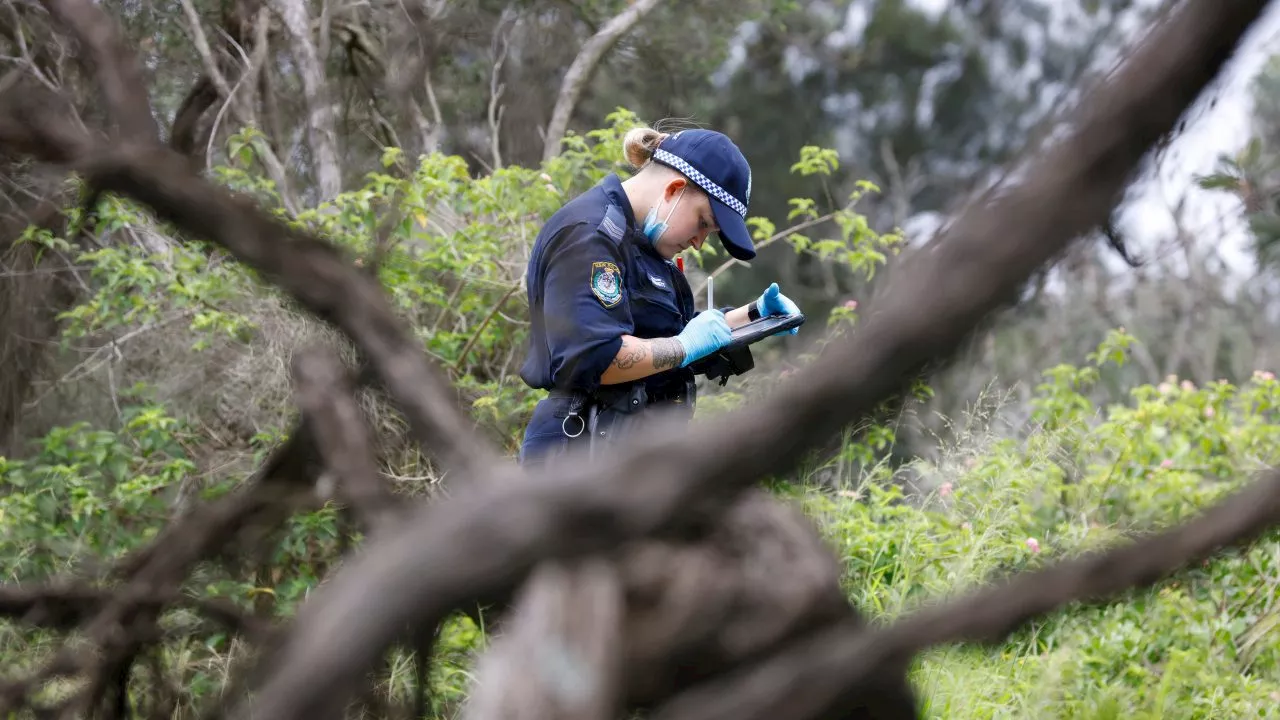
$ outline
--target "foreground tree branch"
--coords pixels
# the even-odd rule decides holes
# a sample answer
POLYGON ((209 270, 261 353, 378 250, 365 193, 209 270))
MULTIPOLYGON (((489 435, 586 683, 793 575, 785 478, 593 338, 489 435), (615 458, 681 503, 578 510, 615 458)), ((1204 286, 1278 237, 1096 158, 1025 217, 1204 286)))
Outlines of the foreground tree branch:
POLYGON ((835 345, 795 380, 781 385, 770 400, 674 435, 650 428, 607 460, 569 462, 559 476, 521 477, 517 470, 423 510, 398 534, 374 543, 360 559, 343 567, 300 613, 294 632, 271 664, 253 713, 271 717, 307 717, 348 698, 355 679, 407 628, 430 627, 467 600, 525 576, 537 562, 593 552, 675 526, 700 502, 719 500, 769 474, 788 470, 807 449, 901 390, 905 382, 932 361, 949 357, 983 317, 1011 299, 1033 271, 1090 228, 1106 221, 1129 176, 1150 147, 1175 128, 1178 119, 1229 58, 1241 36, 1268 3, 1258 0, 1225 4, 1212 0, 1185 3, 1153 32, 1116 73, 1086 96, 1066 138, 1026 165, 1021 183, 988 194, 988 202, 971 204, 939 240, 905 261, 882 295, 873 300, 861 332, 835 345))
MULTIPOLYGON (((1090 93, 1062 141, 1022 167, 1020 184, 1002 186, 965 210, 939 240, 904 261, 880 296, 872 300, 860 333, 830 347, 808 372, 781 387, 769 401, 675 433, 652 426, 606 461, 579 459, 538 476, 496 462, 492 450, 475 439, 442 380, 395 318, 374 279, 357 271, 331 246, 291 229, 193 176, 183 157, 148 140, 105 146, 30 102, 0 101, 0 143, 80 170, 94 189, 134 197, 188 233, 208 236, 348 334, 405 414, 424 449, 443 450, 454 467, 490 482, 467 485, 453 498, 419 510, 347 563, 304 607, 292 632, 262 668, 259 696, 239 709, 246 715, 287 718, 327 716, 352 697, 367 672, 392 643, 407 636, 427 637, 447 612, 520 583, 541 563, 607 553, 679 529, 685 532, 725 513, 762 476, 788 470, 807 451, 861 415, 894 396, 929 363, 949 358, 981 320, 1011 299, 1033 271, 1108 217, 1132 170, 1216 74, 1266 2, 1197 0, 1184 3, 1114 75, 1090 93)), ((1027 609, 1044 611, 1070 599, 1080 577, 1086 590, 1113 590, 1186 562, 1186 554, 1227 543, 1275 520, 1274 487, 1265 487, 1209 513, 1220 525, 1167 534, 1134 555, 1121 551, 1101 557, 1089 572, 1063 570, 1063 583, 1006 587, 952 626, 926 615, 881 633, 882 645, 866 645, 872 636, 848 624, 833 636, 848 642, 814 646, 827 665, 792 664, 762 685, 764 705, 779 708, 778 696, 812 691, 806 705, 787 706, 786 715, 805 718, 866 689, 856 685, 878 661, 862 648, 900 647, 887 657, 890 671, 924 642, 1008 629, 1025 620, 1027 609), (1002 617, 984 614, 999 603, 1024 610, 1002 617), (1115 571, 1111 584, 1086 581, 1101 571, 1115 571), (1155 559, 1152 546, 1169 553, 1155 559)), ((131 584, 84 629, 91 637, 120 623, 127 634, 111 636, 104 672, 90 688, 95 699, 123 677, 154 621, 130 622, 126 611, 146 586, 131 584)), ((205 546, 153 549, 129 568, 165 587, 205 546)), ((185 531, 209 544, 211 528, 226 530, 236 521, 210 513, 201 532, 194 516, 184 521, 185 531)), ((354 459, 330 457, 352 477, 370 474, 356 438, 354 459)), ((778 661, 756 660, 761 672, 796 655, 783 654, 778 661)), ((77 667, 78 658, 63 656, 58 667, 77 667)), ((717 701, 713 690, 686 698, 717 701)), ((278 456, 301 464, 305 452, 278 456)), ((594 713, 608 702, 578 706, 594 713)))
POLYGON ((101 85, 109 114, 115 122, 122 137, 136 141, 158 141, 159 133, 143 79, 141 62, 125 44, 114 22, 109 19, 100 7, 89 0, 44 0, 43 4, 53 17, 67 27, 88 52, 81 54, 82 65, 93 70, 101 85))
POLYGON ((342 365, 332 353, 321 348, 313 348, 296 355, 293 365, 297 386, 298 404, 328 469, 337 476, 337 487, 340 495, 348 499, 367 532, 388 526, 397 511, 399 503, 379 475, 363 418, 354 396, 354 389, 342 365))

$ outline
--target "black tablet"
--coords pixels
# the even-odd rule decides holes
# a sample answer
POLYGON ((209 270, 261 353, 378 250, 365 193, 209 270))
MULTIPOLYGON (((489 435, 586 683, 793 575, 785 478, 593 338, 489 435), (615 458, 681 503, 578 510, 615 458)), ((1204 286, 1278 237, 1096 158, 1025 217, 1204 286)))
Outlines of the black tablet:
POLYGON ((732 341, 723 350, 730 350, 751 345, 767 337, 798 327, 804 323, 806 318, 802 312, 792 315, 772 315, 753 321, 734 329, 732 333, 732 341))

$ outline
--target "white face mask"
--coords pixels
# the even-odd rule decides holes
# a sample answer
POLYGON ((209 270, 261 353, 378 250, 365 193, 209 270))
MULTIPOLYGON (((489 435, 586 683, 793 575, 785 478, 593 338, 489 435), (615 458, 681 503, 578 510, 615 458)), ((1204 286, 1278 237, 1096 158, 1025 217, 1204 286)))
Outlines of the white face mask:
POLYGON ((667 215, 666 219, 660 222, 657 219, 658 210, 656 205, 652 207, 646 217, 643 229, 644 234, 650 239, 651 243, 656 243, 667 228, 669 219, 674 213, 684 193, 688 186, 686 184, 681 190, 671 210, 667 215))

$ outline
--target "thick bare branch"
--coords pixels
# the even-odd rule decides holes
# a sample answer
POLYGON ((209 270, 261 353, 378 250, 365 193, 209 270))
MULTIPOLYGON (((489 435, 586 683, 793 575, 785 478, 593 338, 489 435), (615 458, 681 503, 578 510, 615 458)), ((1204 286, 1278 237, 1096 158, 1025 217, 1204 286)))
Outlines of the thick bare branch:
POLYGON ((660 0, 638 0, 608 22, 584 44, 563 78, 560 91, 548 126, 544 143, 543 161, 549 160, 559 154, 561 141, 566 131, 573 112, 585 88, 601 63, 604 56, 614 45, 659 4, 660 0))
POLYGON ((625 641, 623 630, 626 609, 619 569, 605 558, 596 557, 575 564, 549 563, 538 568, 518 596, 511 632, 504 632, 476 669, 480 682, 469 695, 463 720, 485 720, 501 718, 512 720, 612 720, 621 706, 623 686, 621 671, 625 641))
POLYGON ((216 103, 219 98, 219 92, 208 75, 201 75, 186 95, 175 113, 169 136, 169 147, 184 155, 194 155, 197 145, 197 132, 200 120, 206 111, 216 103))
MULTIPOLYGON (((857 616, 841 588, 842 569, 813 521, 797 507, 762 489, 752 488, 725 511, 696 522, 678 537, 646 540, 578 561, 541 564, 524 586, 509 617, 502 618, 499 635, 477 667, 467 717, 561 717, 575 700, 585 716, 644 710, 699 682, 768 655, 792 636, 857 616), (625 607, 613 609, 620 598, 625 607)), ((904 675, 900 675, 897 690, 886 693, 888 701, 908 710, 913 705, 904 675)))
MULTIPOLYGON (((0 616, 11 618, 30 625, 59 630, 69 630, 90 619, 113 599, 112 589, 100 589, 82 585, 52 585, 30 588, 0 586, 0 616)), ((226 628, 257 638, 265 638, 269 633, 269 626, 264 622, 246 614, 233 605, 225 602, 187 598, 178 591, 144 597, 138 601, 139 606, 153 607, 188 604, 226 628)))
POLYGON ((295 355, 293 366, 297 387, 297 400, 306 422, 316 440, 316 446, 328 469, 337 475, 338 493, 350 502, 367 531, 387 526, 399 504, 395 496, 380 478, 364 421, 353 394, 354 390, 344 369, 332 353, 322 348, 314 348, 295 355))
POLYGON ((1066 138, 1023 168, 1023 181, 970 206, 936 241, 905 262, 882 295, 873 300, 860 333, 833 345, 814 365, 757 407, 741 410, 677 433, 647 429, 604 461, 582 459, 532 479, 511 468, 497 483, 487 483, 421 510, 401 533, 374 543, 360 559, 343 567, 300 613, 295 630, 273 663, 253 713, 278 718, 307 717, 350 696, 354 681, 407 628, 421 632, 467 600, 523 577, 538 561, 596 551, 677 525, 698 503, 719 500, 768 474, 787 471, 806 450, 903 389, 904 384, 930 361, 950 357, 981 319, 1012 297, 1032 272, 1088 229, 1106 220, 1130 174, 1151 146, 1174 128, 1182 113, 1219 71, 1267 2, 1201 0, 1187 3, 1147 39, 1116 73, 1089 93, 1066 138))
POLYGON ((152 115, 150 100, 144 84, 140 60, 130 50, 120 35, 115 23, 110 20, 99 6, 89 0, 42 0, 45 7, 59 22, 68 27, 87 52, 81 52, 82 64, 93 69, 101 85, 109 112, 123 137, 135 141, 159 141, 158 125, 152 115))

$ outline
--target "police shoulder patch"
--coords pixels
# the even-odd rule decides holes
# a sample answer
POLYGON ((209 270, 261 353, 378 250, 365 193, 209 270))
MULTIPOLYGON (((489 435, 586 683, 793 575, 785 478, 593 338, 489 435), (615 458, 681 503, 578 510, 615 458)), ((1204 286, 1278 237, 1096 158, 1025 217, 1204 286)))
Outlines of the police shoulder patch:
POLYGON ((620 302, 622 295, 622 281, 620 272, 616 264, 606 261, 598 261, 593 263, 590 278, 590 286, 593 293, 606 308, 612 308, 620 302))

